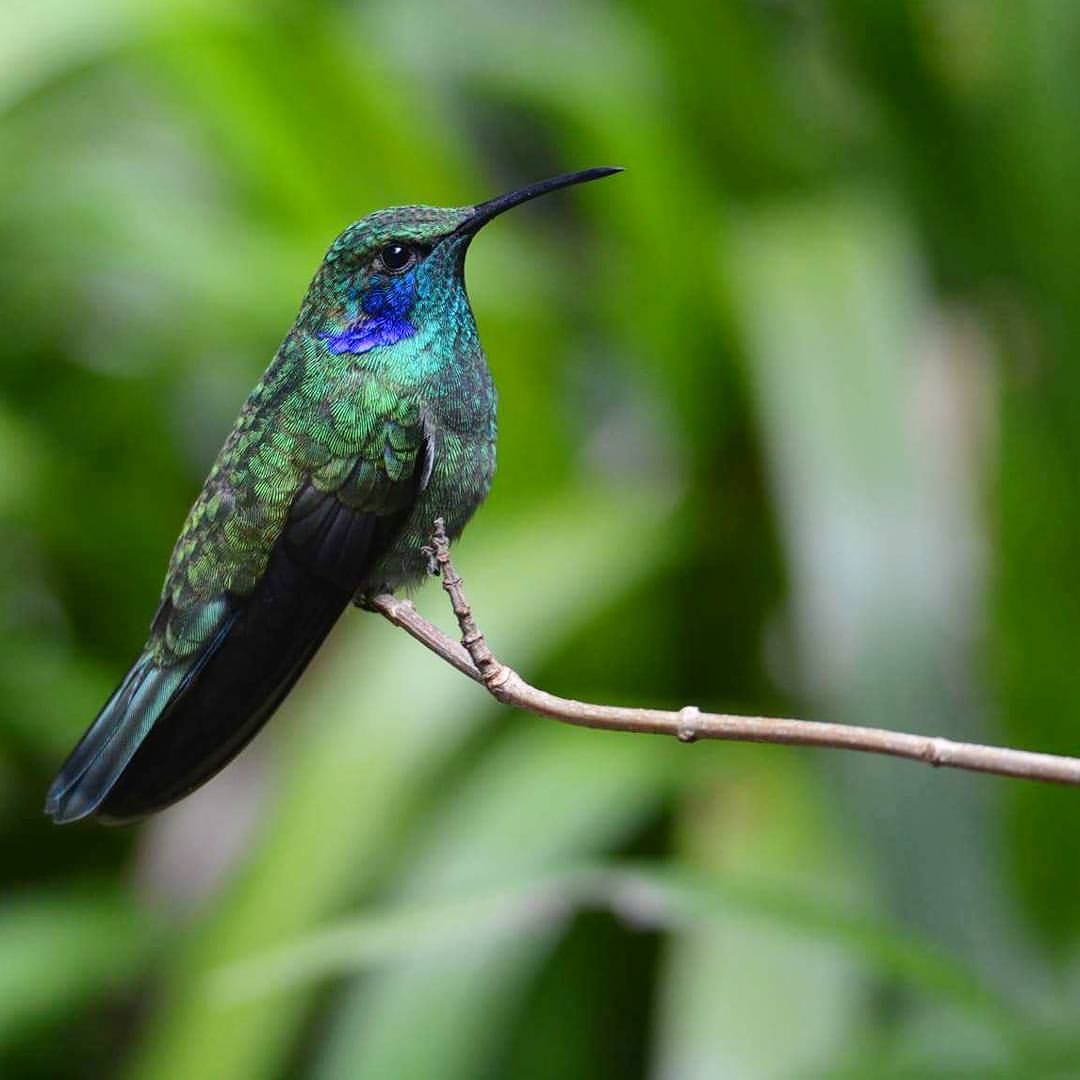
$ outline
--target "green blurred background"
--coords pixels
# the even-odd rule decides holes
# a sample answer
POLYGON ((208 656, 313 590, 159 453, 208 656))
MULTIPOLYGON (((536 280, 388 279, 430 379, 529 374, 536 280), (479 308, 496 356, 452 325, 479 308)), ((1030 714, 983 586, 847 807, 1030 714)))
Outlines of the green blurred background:
MULTIPOLYGON (((544 688, 592 700, 812 716, 1072 753, 1080 747, 1080 422, 1080 7, 1050 0, 749 0, 253 3, 7 0, 0 6, 0 827, 0 1074, 13 1077, 267 1078, 1080 1076, 1080 802, 1077 792, 862 757, 585 732, 510 713, 375 616, 349 614, 269 729, 235 765, 182 805, 139 828, 51 827, 39 813, 48 779, 141 645, 174 536, 243 398, 274 351, 330 238, 370 208, 412 202, 463 204, 561 170, 622 163, 626 174, 519 209, 483 234, 470 257, 470 292, 501 395, 500 469, 492 496, 457 550, 473 602, 498 654, 544 688)), ((442 594, 429 585, 421 607, 447 624, 442 594)))

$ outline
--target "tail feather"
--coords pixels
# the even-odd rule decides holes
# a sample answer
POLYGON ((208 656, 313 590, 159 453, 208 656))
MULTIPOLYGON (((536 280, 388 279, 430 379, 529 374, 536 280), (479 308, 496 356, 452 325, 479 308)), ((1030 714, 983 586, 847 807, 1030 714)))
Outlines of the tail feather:
POLYGON ((143 740, 189 670, 191 663, 160 669, 145 652, 134 665, 69 757, 49 789, 45 810, 57 823, 66 823, 87 816, 96 810, 137 751, 143 740))

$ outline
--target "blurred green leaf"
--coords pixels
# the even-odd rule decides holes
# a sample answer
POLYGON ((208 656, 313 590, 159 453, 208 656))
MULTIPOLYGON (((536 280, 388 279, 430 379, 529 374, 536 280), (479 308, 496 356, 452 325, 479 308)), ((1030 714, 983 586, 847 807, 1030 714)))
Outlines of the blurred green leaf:
MULTIPOLYGON (((771 208, 746 218, 729 269, 735 288, 793 583, 792 615, 801 678, 813 699, 835 720, 917 731, 937 731, 975 741, 997 741, 972 702, 968 671, 983 573, 977 469, 984 451, 978 407, 990 392, 977 330, 952 329, 947 313, 933 310, 926 274, 902 214, 878 193, 847 194, 771 208)), ((883 760, 856 763, 842 757, 834 763, 841 796, 863 826, 897 908, 915 918, 922 931, 961 945, 968 957, 1004 982, 1032 961, 1023 931, 1010 922, 1004 900, 989 884, 997 877, 994 791, 967 776, 943 786, 936 778, 883 760), (911 838, 930 835, 935 846, 914 856, 911 838)))
POLYGON ((894 926, 881 925, 872 918, 820 900, 803 890, 791 890, 691 871, 676 865, 620 864, 615 863, 549 873, 431 906, 404 904, 385 913, 367 913, 322 929, 304 940, 240 962, 218 973, 217 991, 227 998, 259 998, 290 984, 418 959, 442 964, 456 953, 470 954, 489 940, 557 928, 580 909, 606 908, 637 930, 673 930, 738 916, 800 934, 848 952, 862 966, 877 973, 897 977, 924 992, 1006 1028, 1020 1026, 1024 1020, 1013 1002, 1000 997, 957 957, 894 926))

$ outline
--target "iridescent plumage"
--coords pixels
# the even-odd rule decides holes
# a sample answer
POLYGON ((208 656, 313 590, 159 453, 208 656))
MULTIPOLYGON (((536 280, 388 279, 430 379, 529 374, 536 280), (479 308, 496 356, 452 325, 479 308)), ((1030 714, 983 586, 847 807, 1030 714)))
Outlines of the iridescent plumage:
POLYGON ((72 754, 51 787, 45 810, 61 823, 93 814, 107 820, 126 820, 162 808, 204 782, 237 753, 276 708, 354 595, 411 584, 425 573, 424 547, 435 517, 444 517, 450 537, 457 537, 489 490, 495 467, 495 392, 464 287, 463 265, 469 242, 479 227, 502 210, 539 194, 615 170, 592 170, 534 186, 479 206, 449 209, 410 207, 379 211, 350 226, 333 242, 308 291, 295 324, 245 405, 192 508, 173 552, 158 609, 144 651, 72 754))

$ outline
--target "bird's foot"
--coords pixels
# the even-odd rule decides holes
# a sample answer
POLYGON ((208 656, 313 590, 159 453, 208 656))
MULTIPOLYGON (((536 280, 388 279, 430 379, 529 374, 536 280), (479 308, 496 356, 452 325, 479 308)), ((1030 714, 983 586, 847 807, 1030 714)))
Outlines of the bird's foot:
POLYGON ((439 576, 441 572, 441 566, 437 556, 436 549, 430 545, 421 546, 420 552, 427 560, 425 569, 428 576, 435 577, 439 576))

